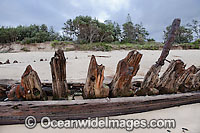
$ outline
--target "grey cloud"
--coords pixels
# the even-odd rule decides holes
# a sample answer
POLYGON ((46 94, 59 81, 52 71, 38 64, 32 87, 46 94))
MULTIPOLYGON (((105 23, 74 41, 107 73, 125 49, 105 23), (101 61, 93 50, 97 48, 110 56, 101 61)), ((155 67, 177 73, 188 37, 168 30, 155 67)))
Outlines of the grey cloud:
POLYGON ((119 23, 119 24, 123 24, 126 20, 127 14, 130 13, 134 23, 138 23, 142 22, 147 29, 150 33, 150 36, 154 38, 158 41, 162 41, 163 31, 167 25, 171 24, 172 20, 177 17, 182 19, 182 23, 183 25, 189 22, 193 19, 197 19, 200 20, 200 7, 199 9, 200 1, 198 0, 1 0, 0 7, 0 25, 13 26, 21 25, 37 24, 41 24, 45 23, 49 26, 54 26, 57 31, 60 31, 63 24, 66 20, 70 18, 74 18, 79 15, 89 15, 93 17, 96 17, 101 20, 110 19, 119 23))

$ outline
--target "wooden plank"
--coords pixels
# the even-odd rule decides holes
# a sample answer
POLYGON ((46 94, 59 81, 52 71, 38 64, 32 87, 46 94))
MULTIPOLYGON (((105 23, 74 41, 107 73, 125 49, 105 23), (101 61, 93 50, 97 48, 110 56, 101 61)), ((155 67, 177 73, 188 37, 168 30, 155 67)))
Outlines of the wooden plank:
POLYGON ((177 106, 195 103, 200 103, 200 92, 196 92, 194 93, 185 93, 179 94, 163 95, 153 96, 129 97, 115 98, 107 99, 109 98, 97 99, 77 100, 69 101, 65 100, 57 101, 18 101, 0 102, 0 125, 11 124, 23 124, 25 119, 28 115, 32 115, 36 117, 38 123, 42 117, 47 116, 53 119, 57 120, 76 119, 86 119, 89 117, 101 117, 121 115, 137 113, 154 110, 167 108, 177 106))

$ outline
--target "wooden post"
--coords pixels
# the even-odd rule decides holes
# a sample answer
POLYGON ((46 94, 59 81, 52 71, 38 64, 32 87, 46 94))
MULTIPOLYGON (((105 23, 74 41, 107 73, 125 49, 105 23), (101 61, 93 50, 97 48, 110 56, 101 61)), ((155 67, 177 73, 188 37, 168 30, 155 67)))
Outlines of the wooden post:
POLYGON ((86 78, 86 83, 83 89, 83 97, 84 99, 95 98, 99 98, 108 97, 109 95, 109 87, 103 84, 104 76, 104 72, 105 66, 101 65, 103 64, 99 65, 97 64, 96 59, 94 55, 92 55, 89 66, 88 71, 87 80, 86 78))
POLYGON ((113 97, 118 97, 129 96, 133 95, 133 92, 131 90, 131 81, 133 76, 135 76, 139 69, 139 64, 142 57, 142 54, 135 50, 129 52, 127 56, 118 63, 116 72, 113 79, 110 84, 110 96, 113 97))
POLYGON ((52 83, 53 95, 53 99, 63 99, 67 98, 67 89, 66 72, 66 60, 64 54, 64 52, 60 49, 56 51, 54 57, 52 57, 50 62, 52 77, 52 83))

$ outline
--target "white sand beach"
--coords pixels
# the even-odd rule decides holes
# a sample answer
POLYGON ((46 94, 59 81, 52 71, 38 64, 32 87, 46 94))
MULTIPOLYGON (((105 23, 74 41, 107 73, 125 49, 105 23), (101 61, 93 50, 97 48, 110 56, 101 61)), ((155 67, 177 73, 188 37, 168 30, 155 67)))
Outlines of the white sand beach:
MULTIPOLYGON (((84 82, 87 75, 88 67, 91 55, 102 56, 109 56, 108 58, 100 57, 96 57, 98 64, 103 64, 105 67, 105 82, 110 82, 116 70, 117 63, 127 55, 129 51, 123 50, 118 51, 105 52, 95 51, 77 51, 65 52, 65 56, 67 60, 67 82, 84 82)), ((10 60, 11 64, 0 65, 0 80, 5 79, 11 79, 19 81, 27 65, 32 65, 33 69, 36 70, 42 82, 51 82, 51 74, 50 67, 49 63, 51 58, 54 54, 54 52, 22 52, 18 53, 0 53, 0 61, 4 62, 8 59, 10 60), (15 60, 21 63, 15 64, 11 63, 15 60), (47 59, 47 61, 40 61, 40 59, 47 59)), ((200 123, 200 103, 196 104, 186 105, 183 106, 141 113, 126 115, 116 116, 111 118, 128 119, 161 119, 175 119, 177 124, 175 129, 169 129, 173 133, 182 133, 182 127, 189 129, 188 133, 199 133, 200 131, 199 123, 200 123)), ((30 133, 41 132, 45 133, 62 132, 100 132, 126 132, 125 129, 65 129, 42 129, 38 124, 34 130, 27 129, 23 124, 21 125, 10 125, 0 126, 0 133, 25 133, 29 132, 30 133)), ((177 59, 181 59, 187 64, 186 68, 192 65, 200 66, 200 50, 171 50, 167 60, 177 59)), ((160 55, 161 51, 159 50, 151 51, 153 50, 139 50, 143 55, 140 65, 140 69, 137 74, 132 80, 142 80, 142 79, 152 64, 154 64, 160 55)), ((167 133, 167 129, 136 129, 132 132, 139 133, 167 133)), ((169 63, 166 62, 165 66, 162 69, 161 73, 166 69, 169 63)))

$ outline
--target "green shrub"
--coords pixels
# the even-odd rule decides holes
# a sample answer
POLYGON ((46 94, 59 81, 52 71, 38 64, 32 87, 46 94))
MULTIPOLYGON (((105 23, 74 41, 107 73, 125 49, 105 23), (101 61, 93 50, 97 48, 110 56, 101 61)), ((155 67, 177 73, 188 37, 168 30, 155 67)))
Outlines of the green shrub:
POLYGON ((199 49, 200 48, 200 44, 196 43, 192 42, 194 43, 187 43, 179 44, 179 46, 180 46, 184 49, 199 49))
POLYGON ((76 49, 74 48, 70 48, 66 47, 65 50, 66 51, 74 51, 76 49))
POLYGON ((115 41, 111 43, 115 45, 120 45, 122 43, 119 41, 115 41))
POLYGON ((58 40, 54 40, 50 45, 55 48, 57 44, 58 45, 59 45, 59 41, 58 40))
POLYGON ((101 51, 111 51, 112 50, 112 46, 108 44, 102 43, 94 43, 93 46, 94 50, 101 51))
POLYGON ((146 42, 144 43, 135 43, 137 44, 129 43, 124 43, 119 45, 118 48, 119 49, 138 49, 141 50, 139 49, 152 50, 157 50, 164 45, 162 43, 150 42, 146 42))
POLYGON ((38 42, 38 39, 34 37, 30 38, 26 38, 22 40, 22 44, 29 44, 38 42))
POLYGON ((79 40, 78 43, 83 44, 87 44, 87 41, 85 40, 79 40))
POLYGON ((63 43, 67 45, 71 44, 75 44, 71 41, 64 41, 63 43))
POLYGON ((27 47, 23 47, 22 49, 21 47, 21 50, 26 52, 30 52, 30 51, 27 47))
POLYGON ((200 39, 198 39, 194 41, 193 44, 200 44, 200 39))
POLYGON ((32 42, 31 38, 26 38, 22 40, 22 44, 28 44, 32 43, 32 42))
POLYGON ((155 39, 151 38, 147 39, 148 42, 155 42, 155 39))
POLYGON ((79 50, 87 50, 102 51, 111 51, 112 49, 112 48, 111 44, 99 43, 95 43, 91 44, 82 44, 76 45, 76 48, 79 50))
POLYGON ((159 46, 157 45, 146 45, 148 44, 144 45, 143 44, 142 49, 149 50, 158 50, 159 48, 159 46))

